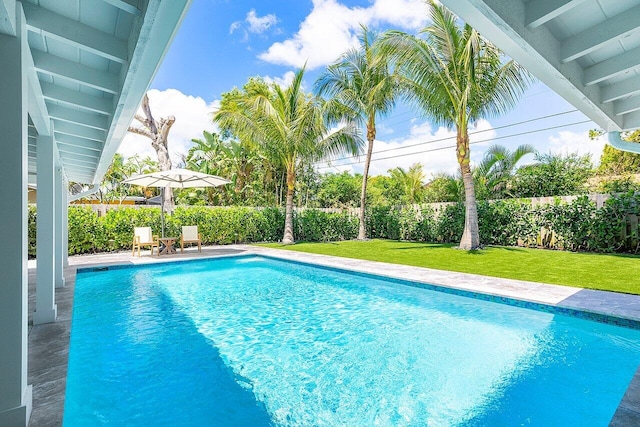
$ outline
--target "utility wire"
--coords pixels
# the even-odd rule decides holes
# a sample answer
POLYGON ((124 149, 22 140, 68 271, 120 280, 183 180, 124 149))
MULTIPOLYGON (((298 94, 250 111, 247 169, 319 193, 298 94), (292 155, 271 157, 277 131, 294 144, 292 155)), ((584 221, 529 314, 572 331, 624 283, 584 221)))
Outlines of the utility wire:
MULTIPOLYGON (((577 122, 555 126, 529 131, 508 135, 488 139, 471 142, 469 144, 471 145, 495 140, 502 139, 536 133, 559 128, 583 124, 591 122, 591 120, 586 120, 577 122)), ((372 158, 370 162, 381 160, 385 160, 407 156, 443 150, 446 149, 455 148, 457 145, 449 145, 451 146, 440 147, 409 153, 400 154, 396 155, 379 158, 372 158)), ((359 164, 365 162, 363 161, 359 161, 348 163, 344 163, 335 165, 319 166, 318 169, 331 168, 337 166, 346 166, 359 164)), ((452 138, 446 138, 439 141, 441 141, 452 138)))
MULTIPOLYGON (((567 111, 548 115, 522 121, 497 127, 470 132, 469 136, 485 132, 512 127, 536 121, 568 114, 579 111, 576 109, 567 111)), ((399 147, 390 148, 376 151, 375 154, 386 152, 399 150, 412 147, 440 142, 456 138, 454 136, 453 136, 406 145, 399 147)), ((361 157, 358 155, 353 155, 339 158, 331 161, 338 161, 361 157)), ((501 139, 506 137, 506 136, 493 138, 494 139, 501 139)), ((324 161, 314 163, 317 165, 324 163, 324 161)), ((561 126, 550 128, 551 130, 561 126)), ((543 129, 540 131, 547 130, 549 129, 543 129)), ((532 133, 538 131, 531 131, 532 133)), ((516 136, 521 134, 516 134, 516 136)), ((489 140, 485 140, 484 142, 489 140)))

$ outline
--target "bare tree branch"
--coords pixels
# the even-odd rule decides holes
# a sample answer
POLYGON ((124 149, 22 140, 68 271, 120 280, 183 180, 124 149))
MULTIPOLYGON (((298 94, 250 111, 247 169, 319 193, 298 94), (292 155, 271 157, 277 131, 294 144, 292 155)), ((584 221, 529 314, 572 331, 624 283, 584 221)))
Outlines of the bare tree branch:
POLYGON ((139 128, 131 126, 129 127, 128 128, 128 132, 135 133, 146 137, 152 140, 152 142, 155 138, 153 134, 147 129, 139 128))
POLYGON ((158 133, 157 125, 153 117, 150 109, 149 102, 147 94, 145 94, 142 101, 142 108, 147 118, 144 123, 150 130, 154 135, 158 133))
POLYGON ((146 119, 140 115, 139 114, 135 114, 134 117, 134 119, 138 121, 142 124, 144 125, 146 123, 146 119))

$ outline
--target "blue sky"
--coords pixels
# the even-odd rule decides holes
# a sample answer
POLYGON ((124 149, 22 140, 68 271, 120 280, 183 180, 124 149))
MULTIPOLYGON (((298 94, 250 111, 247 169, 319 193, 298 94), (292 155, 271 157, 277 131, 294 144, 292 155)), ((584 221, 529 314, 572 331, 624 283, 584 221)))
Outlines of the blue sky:
MULTIPOLYGON (((307 62, 305 86, 310 91, 318 75, 345 50, 356 43, 360 22, 379 32, 391 28, 413 33, 427 25, 427 6, 420 0, 300 0, 294 1, 194 0, 152 84, 149 94, 152 111, 157 118, 173 114, 177 120, 170 134, 170 150, 174 163, 189 149, 191 138, 201 137, 203 130, 216 131, 210 120, 211 114, 222 94, 235 86, 240 87, 252 76, 260 76, 286 85, 295 70, 307 62)), ((574 124, 588 119, 560 97, 540 82, 531 87, 514 110, 502 117, 482 119, 477 125, 478 134, 472 135, 472 160, 480 161, 485 150, 492 144, 500 144, 512 149, 523 143, 533 144, 540 152, 591 153, 596 164, 605 143, 589 141, 587 130, 598 127, 593 123, 574 124)), ((371 168, 371 175, 383 174, 395 166, 407 167, 416 162, 423 163, 427 175, 458 170, 454 150, 446 147, 454 144, 453 130, 437 128, 418 112, 401 106, 378 122, 378 131, 371 168)), ((135 135, 127 135, 119 151, 126 155, 155 156, 149 141, 135 135)), ((320 172, 335 172, 345 170, 361 173, 363 156, 359 159, 333 160, 331 166, 321 165, 320 172)))

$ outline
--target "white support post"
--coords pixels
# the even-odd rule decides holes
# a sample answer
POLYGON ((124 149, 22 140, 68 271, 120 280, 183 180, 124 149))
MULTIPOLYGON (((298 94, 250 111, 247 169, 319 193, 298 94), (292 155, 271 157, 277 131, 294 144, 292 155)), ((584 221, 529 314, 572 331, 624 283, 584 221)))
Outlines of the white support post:
POLYGON ((55 177, 56 171, 54 153, 54 140, 53 133, 49 136, 39 135, 37 139, 37 217, 36 252, 37 263, 36 282, 36 307, 33 316, 33 325, 55 322, 57 315, 57 308, 55 302, 55 258, 56 246, 55 239, 56 217, 55 200, 56 194, 55 177))
POLYGON ((0 426, 27 426, 30 418, 32 401, 32 388, 27 383, 28 306, 27 267, 27 177, 28 173, 27 156, 28 121, 27 116, 28 97, 26 59, 28 53, 26 22, 21 3, 16 1, 16 36, 0 34, 0 93, 2 97, 0 104, 0 142, 3 166, 0 170, 0 191, 1 209, 0 233, 4 241, 0 248, 0 263, 2 274, 0 287, 0 426))
POLYGON ((63 233, 62 242, 62 248, 63 268, 68 266, 68 208, 69 204, 68 183, 65 178, 63 182, 62 197, 63 195, 62 214, 63 233))
POLYGON ((65 200, 63 186, 64 180, 62 167, 60 166, 59 161, 56 161, 57 164, 55 168, 55 221, 54 225, 55 229, 54 238, 55 246, 54 269, 55 288, 61 288, 65 286, 64 274, 63 245, 64 228, 63 219, 63 212, 65 200))

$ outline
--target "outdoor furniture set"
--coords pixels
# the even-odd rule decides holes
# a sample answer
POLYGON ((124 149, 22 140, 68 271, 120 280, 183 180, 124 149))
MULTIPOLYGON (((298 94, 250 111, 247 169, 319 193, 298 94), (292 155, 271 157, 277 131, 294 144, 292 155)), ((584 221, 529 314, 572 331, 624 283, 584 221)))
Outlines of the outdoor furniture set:
MULTIPOLYGON (((134 231, 132 257, 135 253, 137 248, 139 258, 142 247, 150 247, 151 251, 152 256, 155 247, 159 255, 170 254, 177 253, 174 245, 178 239, 174 237, 161 237, 152 234, 151 227, 135 227, 134 231)), ((184 253, 185 244, 193 243, 197 244, 199 253, 201 250, 201 237, 197 226, 182 226, 182 233, 180 237, 181 253, 184 253)))

